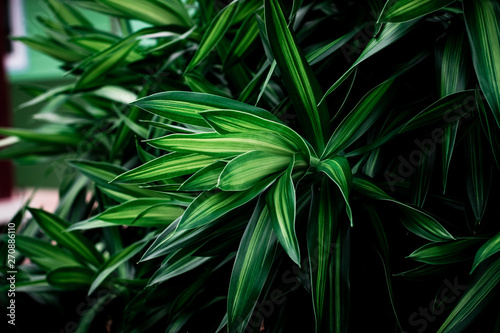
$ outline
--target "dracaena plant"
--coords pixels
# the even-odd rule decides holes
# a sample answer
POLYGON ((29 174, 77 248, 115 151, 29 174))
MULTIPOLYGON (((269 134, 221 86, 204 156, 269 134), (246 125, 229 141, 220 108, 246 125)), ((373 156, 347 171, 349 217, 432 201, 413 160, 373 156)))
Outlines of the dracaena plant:
MULTIPOLYGON (((64 178, 61 187, 61 201, 55 214, 28 207, 34 220, 19 228, 16 240, 20 317, 25 307, 62 313, 61 320, 43 325, 49 330, 88 332, 224 332, 355 332, 364 330, 461 332, 499 329, 498 310, 493 305, 500 276, 498 213, 494 206, 499 169, 500 3, 491 0, 437 1, 313 1, 243 0, 230 2, 159 0, 127 1, 105 0, 45 1, 54 18, 39 18, 48 36, 19 38, 27 45, 62 61, 64 69, 76 77, 74 83, 45 91, 30 86, 27 91, 37 96, 25 105, 45 104, 36 119, 46 122, 36 130, 2 129, 5 138, 0 156, 24 162, 52 159, 54 171, 64 178), (114 33, 97 30, 77 8, 99 12, 113 17, 114 33), (147 27, 135 28, 132 22, 141 20, 147 27), (32 264, 21 264, 24 255, 32 264)), ((20 226, 25 208, 12 221, 20 226)))

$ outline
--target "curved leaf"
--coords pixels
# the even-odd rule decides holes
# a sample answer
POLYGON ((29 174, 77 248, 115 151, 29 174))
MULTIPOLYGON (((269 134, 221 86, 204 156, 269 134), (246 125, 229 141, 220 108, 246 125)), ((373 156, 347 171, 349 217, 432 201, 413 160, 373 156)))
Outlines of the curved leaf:
POLYGON ((206 166, 216 161, 215 157, 192 153, 178 153, 174 152, 157 158, 138 167, 128 171, 114 178, 111 182, 136 183, 144 183, 173 178, 193 173, 206 166))
POLYGON ((292 160, 286 170, 269 189, 266 197, 266 201, 274 231, 280 243, 290 257, 296 264, 300 266, 300 250, 295 229, 296 205, 296 197, 295 190, 292 178, 292 173, 295 161, 293 157, 292 160))
POLYGON ((222 135, 218 133, 184 134, 175 134, 149 140, 145 142, 156 148, 172 151, 181 152, 197 152, 201 154, 219 156, 232 156, 237 155, 254 150, 265 151, 277 154, 292 154, 295 150, 288 142, 270 133, 262 132, 256 133, 234 133, 222 135))
POLYGON ((388 1, 380 16, 379 21, 386 22, 402 22, 411 20, 436 11, 454 2, 456 0, 401 0, 397 1, 388 1))
POLYGON ((476 253, 472 267, 471 272, 472 273, 477 267, 479 265, 485 260, 500 251, 500 232, 486 242, 476 253))
POLYGON ((242 238, 236 257, 231 276, 229 288, 227 304, 228 332, 233 333, 240 329, 239 327, 251 313, 263 288, 272 264, 276 249, 276 237, 271 226, 269 212, 263 201, 259 200, 242 238))
POLYGON ((77 257, 97 267, 99 267, 102 262, 102 257, 93 244, 89 240, 79 233, 75 232, 65 232, 69 225, 67 222, 55 215, 44 211, 40 209, 28 208, 32 216, 47 235, 52 239, 72 252, 77 257))
POLYGON ((266 119, 280 121, 273 114, 261 108, 220 96, 193 92, 170 91, 153 94, 139 99, 131 104, 141 108, 147 111, 177 122, 194 125, 209 127, 199 113, 203 111, 218 109, 228 109, 255 114, 266 119))
POLYGON ((386 193, 369 181, 355 177, 353 180, 353 187, 356 191, 365 196, 372 199, 379 200, 389 201, 397 204, 400 209, 401 215, 401 221, 408 230, 421 237, 431 241, 441 241, 454 240, 454 238, 439 222, 429 215, 415 208, 400 202, 387 195, 386 193))
POLYGON ((326 138, 329 131, 329 117, 326 105, 317 106, 317 103, 322 94, 320 86, 304 56, 297 44, 286 22, 285 17, 280 7, 278 0, 265 0, 265 6, 266 28, 272 51, 282 75, 283 80, 298 116, 300 126, 303 127, 307 139, 312 143, 313 147, 319 151, 323 150, 326 138))
POLYGON ((496 120, 498 126, 500 126, 500 30, 500 3, 496 0, 464 0, 463 3, 465 20, 470 43, 471 44, 474 67, 482 90, 491 109, 496 120))
POLYGON ((317 167, 318 171, 324 172, 337 186, 341 192, 344 199, 346 203, 346 211, 352 227, 353 222, 352 215, 352 211, 349 202, 349 197, 352 184, 352 176, 351 169, 349 163, 345 157, 339 156, 335 156, 330 159, 323 160, 319 163, 317 167))
POLYGON ((240 191, 248 189, 254 185, 258 181, 277 172, 283 171, 291 161, 293 155, 277 155, 262 151, 251 151, 237 157, 228 163, 220 175, 218 187, 224 191, 240 191))
POLYGON ((189 64, 186 69, 186 72, 188 72, 199 64, 217 44, 222 38, 227 30, 230 26, 239 6, 239 1, 235 0, 221 10, 206 29, 201 42, 189 64))

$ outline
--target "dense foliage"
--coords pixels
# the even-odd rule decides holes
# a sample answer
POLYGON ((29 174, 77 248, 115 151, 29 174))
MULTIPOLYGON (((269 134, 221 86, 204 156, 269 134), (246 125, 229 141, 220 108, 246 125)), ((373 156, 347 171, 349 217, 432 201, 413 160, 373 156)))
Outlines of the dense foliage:
MULTIPOLYGON (((60 61, 73 83, 45 91, 37 87, 25 87, 34 98, 24 106, 39 105, 36 130, 1 129, 0 157, 23 163, 53 161, 52 169, 62 180, 59 205, 55 214, 27 206, 15 216, 17 331, 57 332, 409 332, 499 332, 500 312, 497 294, 500 277, 500 214, 495 205, 500 189, 495 185, 500 175, 500 2, 496 0, 305 1, 253 0, 228 1, 156 0, 45 0, 53 16, 38 18, 45 35, 17 38, 29 46, 60 61), (88 9, 111 17, 112 31, 99 31, 84 17, 88 9), (33 219, 21 223, 28 210, 33 219)), ((2 275, 8 271, 8 236, 6 228, 2 240, 2 275)), ((3 276, 1 299, 6 306, 9 284, 3 276)))

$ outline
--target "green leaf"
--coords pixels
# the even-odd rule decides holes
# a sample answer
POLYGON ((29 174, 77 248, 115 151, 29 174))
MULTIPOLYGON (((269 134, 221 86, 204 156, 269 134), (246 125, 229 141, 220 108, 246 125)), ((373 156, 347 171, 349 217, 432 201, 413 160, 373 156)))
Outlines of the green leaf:
POLYGON ((155 25, 171 25, 190 26, 192 22, 184 6, 181 2, 176 0, 171 1, 146 0, 139 2, 132 0, 97 0, 98 2, 103 4, 129 17, 136 19, 155 25))
POLYGON ((239 156, 229 162, 220 175, 218 187, 224 191, 240 191, 249 189, 257 182, 262 179, 277 172, 283 171, 292 160, 292 155, 278 155, 263 151, 250 151, 239 156))
POLYGON ((21 42, 27 46, 37 51, 41 52, 50 56, 58 60, 71 63, 83 60, 87 56, 82 53, 55 42, 53 40, 49 39, 39 36, 35 38, 23 37, 14 37, 10 39, 21 42))
POLYGON ((236 133, 220 135, 219 133, 183 134, 175 134, 149 140, 145 142, 156 148, 172 151, 181 152, 196 152, 207 155, 224 157, 237 155, 254 150, 258 150, 278 154, 294 154, 294 148, 291 144, 277 136, 270 133, 262 132, 258 133, 236 133))
POLYGON ((190 271, 198 267, 211 259, 210 257, 204 257, 194 256, 193 253, 197 250, 189 250, 187 254, 182 248, 175 253, 163 263, 159 269, 155 272, 148 283, 148 286, 164 282, 170 279, 190 271))
MULTIPOLYGON (((377 37, 372 38, 365 48, 347 71, 329 88, 318 104, 322 104, 325 98, 335 90, 344 80, 348 78, 354 69, 362 62, 372 56, 401 38, 413 29, 418 20, 418 19, 407 22, 399 23, 387 23, 377 37)), ((347 54, 348 62, 351 62, 350 54, 347 54)))
POLYGON ((15 239, 16 248, 24 255, 28 257, 36 264, 45 271, 49 271, 56 268, 67 266, 79 266, 82 264, 72 256, 60 248, 45 241, 30 237, 21 235, 16 235, 15 239))
POLYGON ((213 129, 215 129, 219 134, 242 133, 254 133, 269 132, 288 141, 308 159, 311 153, 311 151, 305 140, 297 133, 287 126, 270 119, 264 119, 263 117, 233 110, 214 110, 200 113, 213 129))
POLYGON ((482 131, 479 124, 477 124, 468 132, 466 139, 465 152, 467 157, 466 166, 465 182, 468 196, 475 218, 475 224, 478 225, 480 224, 487 206, 491 183, 491 167, 487 161, 483 149, 484 145, 482 137, 482 131))
POLYGON ((317 106, 317 102, 322 94, 320 86, 304 56, 297 44, 288 26, 284 15, 280 7, 278 0, 265 0, 265 8, 266 28, 272 51, 282 75, 283 81, 285 85, 299 119, 299 123, 313 147, 319 151, 323 150, 327 134, 329 133, 329 118, 327 105, 317 106))
POLYGON ((402 330, 398 314, 396 309, 395 302, 392 279, 391 268, 390 261, 391 263, 391 258, 389 244, 388 239, 379 215, 372 205, 365 208, 371 218, 372 226, 375 237, 373 237, 373 245, 377 253, 381 259, 385 275, 386 282, 390 301, 391 305, 398 327, 402 330))
POLYGON ((116 253, 112 256, 99 268, 99 272, 92 281, 91 285, 89 289, 88 294, 89 295, 97 289, 102 283, 112 272, 136 255, 146 246, 148 242, 151 239, 152 233, 144 238, 140 241, 136 242, 116 253))
POLYGON ((428 150, 421 154, 421 159, 418 166, 416 166, 415 173, 412 178, 410 188, 410 192, 411 200, 412 204, 419 208, 423 207, 428 194, 431 183, 435 161, 435 151, 428 150))
POLYGON ((495 122, 493 114, 487 110, 483 102, 484 97, 479 90, 476 90, 476 100, 479 111, 479 115, 482 126, 490 144, 492 153, 498 169, 500 169, 500 131, 498 127, 495 122))
POLYGON ((300 266, 300 250, 295 229, 296 203, 296 197, 295 190, 292 178, 292 173, 295 161, 293 157, 287 169, 269 189, 266 197, 266 201, 272 223, 273 229, 280 243, 290 257, 296 264, 300 266))
POLYGON ((346 210, 348 218, 351 222, 351 226, 353 225, 352 212, 349 202, 349 197, 352 184, 352 175, 350 166, 348 161, 345 157, 339 156, 334 156, 333 158, 324 160, 321 161, 316 168, 320 171, 324 173, 334 182, 341 192, 344 199, 346 203, 346 210))
POLYGON ((380 116, 385 109, 385 105, 388 103, 390 95, 390 88, 394 80, 388 80, 379 85, 366 94, 356 106, 343 120, 338 126, 330 138, 326 147, 323 153, 323 158, 327 158, 346 148, 354 142, 368 130, 380 116))
POLYGON ((61 146, 59 145, 68 146, 75 146, 82 142, 86 140, 82 135, 78 133, 64 132, 44 132, 25 129, 7 128, 0 128, 0 134, 7 136, 14 136, 26 141, 31 141, 39 143, 46 143, 61 146))
MULTIPOLYGON (((130 140, 131 136, 131 127, 127 125, 125 119, 123 119, 121 124, 114 139, 111 154, 112 157, 116 156, 122 149, 125 144, 130 140)), ((126 117, 127 121, 128 122, 136 123, 140 115, 143 113, 138 107, 131 106, 126 117)), ((140 92, 139 96, 142 97, 147 93, 149 87, 147 84, 140 92)))
POLYGON ((93 181, 102 189, 107 189, 106 194, 118 202, 124 202, 134 198, 155 197, 162 197, 162 195, 156 192, 140 188, 136 185, 118 184, 114 183, 110 184, 109 182, 127 170, 112 164, 102 162, 80 161, 71 161, 70 164, 93 181))
POLYGON ((460 332, 467 327, 477 314, 481 307, 486 306, 485 302, 488 296, 500 282, 500 259, 498 258, 494 261, 479 275, 474 283, 469 284, 467 289, 459 301, 453 309, 437 332, 437 333, 460 332))
POLYGON ((500 232, 486 242, 476 253, 472 267, 471 272, 471 273, 485 260, 500 251, 500 232))
POLYGON ((341 306, 347 293, 346 289, 341 288, 342 255, 340 245, 341 241, 339 229, 340 225, 340 216, 343 209, 343 203, 339 189, 326 177, 322 177, 321 182, 312 186, 311 208, 309 218, 307 233, 308 250, 309 258, 314 258, 315 265, 309 260, 311 284, 311 292, 317 332, 327 331, 332 332, 343 332, 342 328, 346 323, 342 318, 342 312, 346 310, 341 306))
POLYGON ((39 209, 28 208, 31 214, 38 224, 47 235, 48 236, 59 244, 71 251, 76 257, 82 259, 96 267, 100 266, 102 261, 102 257, 93 244, 89 240, 79 233, 73 232, 65 232, 69 225, 67 222, 55 215, 39 209))
POLYGON ((192 71, 183 76, 186 83, 191 89, 194 92, 206 93, 214 95, 217 95, 225 97, 230 97, 231 95, 229 89, 225 88, 221 88, 208 80, 207 80, 205 76, 198 71, 192 71))
POLYGON ((219 192, 214 194, 204 193, 195 199, 187 209, 180 220, 177 231, 178 230, 192 229, 211 222, 238 207, 239 207, 253 199, 268 187, 276 179, 278 175, 274 175, 265 178, 254 184, 254 186, 245 191, 233 192, 219 192))
POLYGON ((138 167, 122 174, 113 179, 112 182, 144 183, 173 178, 193 173, 217 160, 213 157, 194 153, 176 153, 174 152, 157 158, 138 167))
POLYGON ((91 28, 92 26, 90 22, 81 14, 71 6, 68 6, 64 1, 56 0, 46 0, 47 3, 52 11, 58 19, 58 20, 66 25, 73 26, 78 26, 91 28))
POLYGON ((263 201, 259 200, 242 238, 236 257, 231 276, 229 288, 227 304, 228 332, 233 333, 240 329, 245 329, 239 327, 252 312, 267 279, 274 257, 276 249, 276 237, 273 231, 269 212, 263 201))
POLYGON ((242 24, 232 42, 228 52, 224 61, 224 66, 225 68, 229 67, 238 62, 249 52, 251 47, 259 34, 259 30, 256 18, 254 15, 249 15, 242 24))
POLYGON ((162 199, 146 198, 144 199, 135 199, 125 202, 120 205, 113 206, 101 213, 87 220, 73 224, 68 230, 84 230, 101 227, 121 225, 141 227, 164 227, 168 225, 183 214, 184 209, 178 206, 178 202, 167 199, 162 199))
MULTIPOLYGON (((437 55, 438 77, 440 80, 440 96, 443 97, 466 89, 467 82, 469 73, 468 68, 469 56, 467 47, 465 47, 466 39, 465 30, 462 25, 455 26, 451 23, 446 39, 437 45, 437 55)), ((458 120, 444 127, 444 131, 442 139, 442 168, 443 192, 446 192, 447 178, 452 156, 454 150, 458 128, 458 120)))
POLYGON ((429 215, 415 208, 400 202, 392 198, 379 188, 370 182, 366 180, 357 177, 353 177, 353 188, 359 193, 371 199, 387 201, 397 204, 400 209, 401 215, 401 221, 408 230, 421 237, 431 241, 443 241, 454 240, 454 238, 439 222, 429 215))
POLYGON ((312 47, 310 51, 306 54, 306 58, 310 66, 312 66, 322 61, 332 55, 336 51, 346 44, 350 40, 358 33, 360 29, 356 28, 331 42, 324 45, 320 47, 312 47))
POLYGON ((464 15, 469 39, 472 50, 472 55, 474 66, 479 83, 483 92, 496 120, 498 126, 500 126, 500 26, 500 4, 495 0, 463 0, 464 15))
POLYGON ((397 1, 388 1, 379 17, 379 21, 386 22, 402 22, 411 20, 434 12, 454 2, 456 0, 401 0, 397 1))
POLYGON ((64 267, 58 268, 53 270, 48 273, 46 278, 48 283, 52 286, 59 289, 66 290, 71 290, 86 289, 90 284, 92 280, 93 276, 93 272, 87 268, 78 266, 76 267, 64 267))
POLYGON ((224 168, 226 163, 218 161, 201 169, 194 174, 189 178, 179 187, 178 191, 206 191, 213 190, 217 186, 220 175, 224 168))
POLYGON ((409 120, 399 129, 399 133, 404 133, 424 127, 429 126, 441 126, 442 124, 447 125, 463 117, 467 117, 468 113, 475 109, 475 99, 473 90, 466 90, 461 92, 451 94, 438 100, 409 120), (471 106, 472 101, 474 104, 471 106))
POLYGON ((434 265, 441 265, 464 261, 472 258, 471 251, 480 240, 476 239, 464 239, 443 243, 430 243, 423 246, 411 253, 408 257, 414 260, 434 265))
POLYGON ((94 63, 85 70, 78 80, 75 85, 75 90, 82 89, 92 87, 100 84, 103 82, 102 79, 107 73, 111 72, 122 64, 128 55, 132 50, 136 48, 138 42, 132 42, 116 50, 108 57, 99 60, 94 63))
POLYGON ((186 72, 188 72, 198 65, 210 52, 222 38, 227 30, 230 26, 239 6, 239 1, 235 0, 221 10, 206 29, 201 42, 189 64, 186 69, 186 72))
POLYGON ((263 109, 227 98, 219 96, 193 92, 188 92, 171 91, 158 93, 139 99, 131 104, 141 108, 147 111, 177 122, 194 125, 209 127, 199 112, 204 111, 218 109, 232 109, 244 112, 255 114, 266 119, 278 121, 280 120, 269 112, 263 109))

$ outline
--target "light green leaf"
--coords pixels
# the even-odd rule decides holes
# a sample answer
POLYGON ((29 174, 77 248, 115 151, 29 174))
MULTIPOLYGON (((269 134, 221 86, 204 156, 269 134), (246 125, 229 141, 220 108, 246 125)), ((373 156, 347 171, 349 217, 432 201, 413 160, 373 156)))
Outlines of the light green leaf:
POLYGON ((283 171, 292 160, 292 155, 277 155, 272 153, 261 151, 250 151, 237 157, 228 163, 220 175, 218 187, 224 191, 238 191, 247 190, 260 180, 268 176, 278 172, 283 171))
POLYGON ((113 179, 112 182, 140 183, 144 183, 167 179, 168 179, 193 173, 217 160, 213 157, 194 153, 189 154, 185 153, 175 153, 175 152, 157 158, 138 167, 122 174, 113 179))
POLYGON ((186 72, 188 72, 198 65, 210 52, 222 38, 227 30, 230 26, 239 6, 239 1, 235 0, 221 10, 206 29, 201 42, 189 64, 186 69, 186 72))
POLYGON ((122 225, 141 227, 164 227, 172 222, 183 214, 184 209, 178 206, 178 202, 167 199, 143 198, 145 199, 133 199, 119 205, 113 206, 101 213, 87 220, 73 224, 68 230, 84 230, 98 227, 122 225))
POLYGON ((211 111, 206 111, 201 113, 204 119, 220 134, 239 133, 252 133, 269 132, 288 141, 304 155, 309 161, 311 151, 305 140, 297 133, 287 126, 279 122, 264 118, 258 115, 254 115, 234 110, 215 110, 211 111))
POLYGON ((263 109, 227 98, 219 96, 200 93, 190 92, 171 91, 158 93, 139 99, 131 104, 139 107, 147 111, 177 122, 194 125, 208 127, 207 123, 199 113, 202 111, 218 109, 233 109, 243 112, 252 113, 264 118, 272 120, 279 121, 273 114, 263 109))
POLYGON ((178 230, 192 229, 209 223, 238 207, 239 207, 253 199, 268 187, 276 179, 278 175, 274 175, 265 178, 256 183, 253 187, 245 191, 233 192, 219 192, 214 194, 204 193, 195 199, 187 209, 180 220, 177 231, 178 230))
POLYGON ((227 304, 228 332, 233 333, 240 329, 240 326, 251 313, 263 288, 271 267, 274 257, 276 249, 276 237, 273 231, 269 212, 263 201, 259 200, 242 238, 236 257, 231 276, 229 288, 227 304))
POLYGON ((233 156, 254 150, 258 150, 278 154, 293 154, 295 149, 291 144, 277 136, 270 133, 262 132, 250 133, 234 133, 222 135, 218 133, 184 134, 175 134, 149 140, 145 142, 156 148, 172 151, 181 152, 196 152, 207 155, 223 157, 233 156))
POLYGON ((348 218, 351 222, 351 226, 353 225, 352 212, 351 208, 349 204, 349 197, 352 184, 352 175, 350 166, 348 161, 345 157, 339 156, 335 156, 330 159, 323 160, 317 165, 317 170, 324 173, 334 182, 341 192, 344 199, 346 203, 346 210, 348 218))
POLYGON ((220 175, 224 168, 226 163, 218 161, 201 169, 194 174, 181 185, 178 190, 181 191, 206 191, 213 190, 217 186, 220 175))
POLYGON ((300 250, 295 229, 296 205, 296 197, 295 190, 292 178, 292 173, 295 161, 293 157, 287 169, 269 189, 266 197, 266 201, 272 223, 273 229, 280 243, 290 257, 296 264, 300 266, 300 250))

